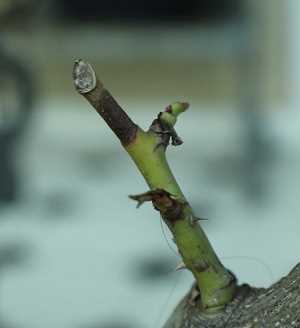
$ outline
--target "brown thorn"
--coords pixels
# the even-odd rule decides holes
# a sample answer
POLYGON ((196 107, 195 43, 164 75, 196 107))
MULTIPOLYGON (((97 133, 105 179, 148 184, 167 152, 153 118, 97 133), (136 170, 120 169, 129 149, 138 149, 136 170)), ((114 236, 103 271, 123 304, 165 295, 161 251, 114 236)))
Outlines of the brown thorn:
POLYGON ((209 219, 205 218, 201 218, 193 216, 193 222, 203 221, 207 221, 209 219))

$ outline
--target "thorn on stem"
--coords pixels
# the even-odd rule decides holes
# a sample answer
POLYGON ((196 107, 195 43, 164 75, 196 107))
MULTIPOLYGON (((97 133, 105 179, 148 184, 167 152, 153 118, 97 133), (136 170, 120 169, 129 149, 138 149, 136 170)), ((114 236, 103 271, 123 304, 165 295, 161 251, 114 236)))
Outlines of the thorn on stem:
POLYGON ((174 137, 172 139, 172 145, 174 146, 178 146, 183 144, 183 140, 178 136, 174 137))
POLYGON ((142 197, 140 196, 142 195, 129 195, 128 197, 133 200, 136 201, 137 201, 136 209, 137 208, 139 208, 143 203, 147 201, 147 200, 142 197))
POLYGON ((139 208, 144 203, 148 201, 152 201, 153 199, 154 192, 152 191, 148 191, 148 192, 140 194, 134 195, 129 195, 129 198, 135 201, 137 201, 137 206, 135 207, 139 208))
POLYGON ((181 262, 176 266, 175 271, 179 271, 185 269, 187 269, 186 265, 182 262, 181 262))
POLYGON ((150 201, 154 201, 152 202, 158 201, 158 202, 163 199, 164 203, 168 199, 172 200, 171 199, 172 195, 166 191, 162 189, 154 189, 156 190, 151 190, 147 192, 141 194, 133 195, 129 195, 129 198, 138 202, 137 207, 137 208, 141 206, 144 202, 150 201))
POLYGON ((160 211, 162 217, 170 222, 174 222, 182 218, 181 214, 184 207, 187 203, 178 199, 173 195, 166 191, 162 189, 154 189, 156 190, 151 190, 145 193, 136 195, 130 195, 129 198, 138 202, 137 207, 141 206, 144 202, 151 201, 153 204, 155 209, 160 211))
POLYGON ((199 221, 205 221, 209 220, 206 218, 201 218, 193 216, 192 219, 193 222, 195 223, 199 221))

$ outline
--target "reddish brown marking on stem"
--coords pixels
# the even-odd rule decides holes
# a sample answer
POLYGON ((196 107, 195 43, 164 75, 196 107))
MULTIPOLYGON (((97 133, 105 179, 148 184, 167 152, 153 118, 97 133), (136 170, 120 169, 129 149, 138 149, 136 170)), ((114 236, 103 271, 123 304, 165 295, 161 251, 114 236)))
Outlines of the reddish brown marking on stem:
POLYGON ((104 87, 102 83, 98 80, 94 71, 91 65, 81 60, 76 60, 73 71, 73 78, 75 86, 78 92, 85 97, 101 116, 116 135, 124 146, 126 146, 131 143, 135 139, 138 128, 136 124, 133 122, 108 91, 104 87))
POLYGON ((112 96, 107 89, 99 89, 96 87, 95 89, 84 95, 85 97, 91 104, 101 116, 116 135, 124 146, 126 146, 135 140, 136 134, 138 129, 137 125, 133 122, 112 96))

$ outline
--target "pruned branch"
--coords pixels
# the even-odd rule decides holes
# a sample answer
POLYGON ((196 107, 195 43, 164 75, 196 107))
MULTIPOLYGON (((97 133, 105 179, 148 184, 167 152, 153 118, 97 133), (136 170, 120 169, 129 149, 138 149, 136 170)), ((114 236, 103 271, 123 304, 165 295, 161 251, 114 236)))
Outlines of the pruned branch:
POLYGON ((137 132, 137 126, 129 117, 107 90, 104 87, 102 83, 98 80, 94 71, 90 64, 78 59, 74 64, 73 73, 73 80, 77 91, 85 97, 101 116, 116 135, 124 146, 126 146, 134 140, 137 132))
POLYGON ((198 305, 201 310, 207 312, 217 312, 233 299, 236 285, 234 276, 220 262, 194 214, 192 209, 182 192, 172 173, 165 156, 165 152, 171 138, 173 145, 178 145, 182 143, 175 130, 175 126, 178 116, 188 108, 188 104, 184 102, 176 102, 167 107, 164 111, 159 113, 147 132, 137 127, 114 100, 98 79, 93 69, 89 64, 80 60, 75 63, 73 77, 77 91, 84 96, 103 118, 120 139, 124 147, 145 179, 151 191, 142 195, 138 200, 141 204, 148 196, 153 203, 155 208, 159 210, 162 217, 171 231, 185 266, 192 272, 196 280, 201 296, 201 300, 198 305))
POLYGON ((179 304, 163 328, 296 328, 300 328, 300 263, 295 267, 289 275, 267 289, 254 288, 247 285, 238 286, 235 278, 220 262, 198 222, 188 202, 184 196, 171 171, 165 157, 165 152, 171 139, 174 146, 182 143, 174 128, 178 115, 186 110, 189 105, 179 102, 170 105, 164 112, 159 113, 147 132, 143 131, 131 120, 97 78, 95 72, 89 64, 80 60, 75 63, 73 77, 77 91, 84 96, 102 117, 117 136, 145 179, 151 191, 129 197, 137 202, 138 206, 147 201, 151 201, 157 211, 158 210, 171 231, 183 261, 177 269, 186 268, 192 272, 196 281, 190 292, 179 304))

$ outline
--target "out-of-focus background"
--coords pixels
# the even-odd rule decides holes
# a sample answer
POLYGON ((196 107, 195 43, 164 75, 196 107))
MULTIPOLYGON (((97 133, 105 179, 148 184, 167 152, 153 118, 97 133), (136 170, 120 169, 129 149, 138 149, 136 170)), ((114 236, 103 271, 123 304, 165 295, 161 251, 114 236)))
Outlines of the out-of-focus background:
POLYGON ((191 109, 180 118, 176 129, 184 141, 183 147, 169 147, 168 155, 175 174, 197 214, 208 219, 203 226, 216 250, 226 266, 235 272, 240 280, 259 286, 268 286, 290 270, 299 261, 300 137, 299 91, 300 83, 300 2, 296 0, 267 0, 263 1, 219 0, 86 1, 74 0, 0 0, 0 7, 0 328, 159 328, 192 283, 191 273, 174 271, 179 258, 167 230, 149 204, 137 211, 126 195, 147 191, 146 185, 112 133, 89 105, 74 90, 71 75, 74 59, 84 58, 93 64, 102 80, 121 105, 143 128, 147 128, 155 116, 171 102, 181 100, 190 102, 191 109))

